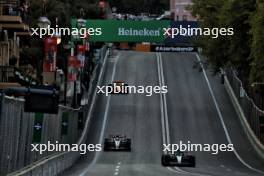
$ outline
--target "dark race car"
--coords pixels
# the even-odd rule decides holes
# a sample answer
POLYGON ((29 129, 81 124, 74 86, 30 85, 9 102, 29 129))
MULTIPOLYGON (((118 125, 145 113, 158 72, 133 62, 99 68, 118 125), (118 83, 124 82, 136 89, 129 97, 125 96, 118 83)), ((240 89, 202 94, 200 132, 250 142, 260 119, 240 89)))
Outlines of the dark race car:
POLYGON ((126 84, 122 81, 114 81, 113 83, 108 85, 109 86, 108 89, 109 89, 108 92, 112 94, 127 94, 129 93, 126 87, 129 85, 127 84, 126 84))
POLYGON ((126 137, 127 136, 117 135, 111 135, 107 138, 105 138, 104 143, 104 151, 131 151, 131 139, 126 137))
POLYGON ((195 156, 190 155, 186 155, 184 152, 178 151, 176 153, 172 154, 173 153, 163 154, 162 157, 161 161, 163 166, 170 166, 187 167, 195 167, 196 163, 195 160, 195 156))

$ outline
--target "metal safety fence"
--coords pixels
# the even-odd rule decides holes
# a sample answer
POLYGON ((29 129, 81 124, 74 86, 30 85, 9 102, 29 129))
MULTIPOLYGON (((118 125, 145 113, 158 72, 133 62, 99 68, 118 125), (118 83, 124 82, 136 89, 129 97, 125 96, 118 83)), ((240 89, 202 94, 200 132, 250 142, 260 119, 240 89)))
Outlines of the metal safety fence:
POLYGON ((5 96, 1 94, 1 105, 0 128, 0 174, 1 176, 19 169, 49 155, 53 153, 46 151, 41 154, 36 151, 31 151, 32 147, 31 144, 47 144, 49 140, 49 142, 55 144, 57 140, 60 143, 70 144, 76 142, 78 138, 78 110, 72 109, 65 107, 60 106, 59 111, 57 115, 46 114, 36 113, 28 113, 24 112, 24 100, 5 96))
POLYGON ((225 75, 226 75, 229 81, 235 95, 239 103, 250 126, 256 136, 263 145, 264 143, 264 111, 260 109, 260 108, 256 106, 252 98, 250 98, 248 94, 245 90, 242 82, 238 77, 236 71, 235 71, 231 69, 226 69, 225 71, 225 75))
POLYGON ((43 176, 50 175, 56 175, 74 164, 80 156, 79 152, 68 151, 64 152, 46 152, 41 155, 37 152, 31 152, 31 144, 35 142, 45 144, 49 141, 54 144, 57 142, 61 144, 80 144, 85 143, 87 136, 90 114, 92 114, 92 101, 96 96, 96 88, 103 73, 105 62, 109 52, 106 46, 100 50, 100 54, 93 72, 89 87, 89 91, 82 97, 88 101, 79 109, 73 109, 61 106, 59 108, 59 113, 55 115, 32 113, 27 113, 23 112, 24 100, 1 96, 0 127, 0 175, 18 175, 31 176, 39 175, 43 176), (41 135, 36 131, 42 126, 41 135))

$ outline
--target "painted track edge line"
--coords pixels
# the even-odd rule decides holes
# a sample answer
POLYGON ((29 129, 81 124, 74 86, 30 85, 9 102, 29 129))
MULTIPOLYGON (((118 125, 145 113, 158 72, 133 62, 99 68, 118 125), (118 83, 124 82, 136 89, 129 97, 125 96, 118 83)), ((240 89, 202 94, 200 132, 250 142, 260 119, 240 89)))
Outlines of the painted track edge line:
MULTIPOLYGON (((107 99, 106 110, 105 108, 103 123, 100 135, 99 142, 100 143, 102 143, 103 133, 104 135, 106 124, 107 118, 109 110, 111 95, 111 93, 107 99)), ((94 157, 92 161, 84 171, 79 174, 79 176, 83 176, 87 173, 91 166, 93 166, 96 162, 99 156, 99 154, 100 153, 96 152, 94 157)), ((111 81, 113 82, 116 70, 116 66, 119 58, 121 56, 119 55, 117 56, 117 60, 114 64, 114 66, 112 74, 111 81)))
MULTIPOLYGON (((223 118, 221 111, 217 102, 214 94, 209 80, 207 76, 206 72, 202 63, 201 62, 200 56, 197 53, 195 54, 198 61, 199 62, 202 69, 203 74, 205 79, 208 86, 209 91, 212 98, 220 120, 226 136, 227 140, 229 144, 232 144, 232 141, 226 126, 224 121, 223 118)), ((238 160, 245 166, 249 169, 258 173, 263 174, 264 174, 264 172, 253 167, 246 163, 241 157, 238 153, 234 147, 234 149, 233 151, 238 160)))
POLYGON ((244 130, 246 134, 248 139, 255 150, 260 156, 263 160, 264 158, 264 147, 257 138, 250 126, 241 107, 240 103, 239 103, 237 98, 234 93, 233 88, 232 88, 228 79, 226 75, 225 76, 225 87, 227 92, 234 107, 240 119, 240 121, 244 130))
MULTIPOLYGON (((178 174, 180 172, 182 174, 194 175, 203 176, 213 176, 211 175, 205 174, 193 172, 189 172, 181 169, 178 167, 168 167, 175 171, 177 170, 178 174)), ((162 58, 162 54, 159 52, 157 55, 160 63, 162 79, 162 84, 165 85, 164 73, 163 68, 162 58)), ((167 114, 164 115, 167 115, 167 116, 165 120, 167 120, 166 123, 166 130, 168 131, 167 136, 168 141, 170 141, 169 129, 168 114, 167 107, 167 102, 164 102, 164 108, 166 109, 165 111, 167 114)), ((164 96, 164 101, 166 101, 166 95, 162 95, 164 96)))
MULTIPOLYGON (((160 94, 160 100, 161 116, 161 120, 162 134, 162 138, 163 144, 167 144, 165 128, 164 117, 163 100, 161 92, 160 94)), ((161 77, 160 62, 158 53, 156 53, 157 64, 158 70, 158 76, 159 82, 160 88, 162 84, 161 81, 161 77)))

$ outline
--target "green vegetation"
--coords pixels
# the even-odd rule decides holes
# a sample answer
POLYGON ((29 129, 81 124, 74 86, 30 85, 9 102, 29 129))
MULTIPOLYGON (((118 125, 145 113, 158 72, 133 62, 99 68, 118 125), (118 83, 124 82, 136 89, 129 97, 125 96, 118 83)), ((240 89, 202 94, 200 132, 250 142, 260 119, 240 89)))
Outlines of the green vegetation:
POLYGON ((251 65, 250 80, 264 82, 264 1, 262 0, 257 0, 256 10, 253 14, 251 19, 251 23, 250 23, 252 27, 250 33, 251 31, 252 36, 251 49, 251 65))
MULTIPOLYGON (((46 7, 47 11, 46 12, 53 25, 55 22, 55 18, 58 17, 59 19, 59 25, 61 26, 70 25, 70 17, 79 17, 82 8, 84 13, 84 18, 94 19, 96 18, 100 18, 100 13, 98 5, 100 0, 46 0, 46 7)), ((134 14, 146 12, 144 13, 154 13, 161 14, 165 10, 169 9, 169 0, 130 0, 126 1, 122 0, 104 0, 109 3, 111 7, 116 7, 118 13, 130 13, 134 14)), ((29 17, 31 24, 36 25, 37 20, 40 15, 42 15, 42 5, 43 0, 29 0, 30 4, 30 12, 29 17)))
POLYGON ((169 10, 169 0, 125 0, 109 0, 110 5, 117 8, 117 12, 120 13, 130 13, 135 14, 144 13, 159 14, 163 13, 164 10, 169 10))
MULTIPOLYGON (((58 25, 62 27, 71 25, 70 24, 70 18, 73 17, 80 17, 80 14, 83 9, 83 17, 86 18, 91 18, 89 19, 98 18, 99 16, 99 12, 98 1, 96 0, 46 0, 46 13, 52 24, 55 24, 55 20, 57 16, 58 18, 58 25)), ((30 7, 29 20, 32 26, 36 25, 38 17, 42 15, 43 11, 42 4, 43 6, 43 0, 30 0, 30 7)))
POLYGON ((209 61, 217 72, 220 67, 229 66, 235 68, 246 82, 264 82, 264 34, 264 0, 193 0, 193 4, 190 8, 194 16, 198 17, 199 20, 202 27, 219 27, 234 28, 234 35, 229 37, 221 37, 214 39, 207 37, 200 37, 197 42, 203 47, 204 54, 209 58, 209 61))
MULTIPOLYGON (((88 18, 92 19, 100 17, 100 13, 98 5, 98 0, 46 0, 46 14, 43 14, 43 0, 28 0, 30 6, 28 14, 28 22, 30 27, 37 27, 38 18, 43 15, 47 16, 51 22, 51 26, 56 26, 56 18, 58 18, 58 27, 70 27, 70 22, 71 18, 77 18, 81 16, 84 18, 88 18)), ((21 50, 20 55, 22 58, 23 64, 31 64, 35 68, 36 68, 39 81, 41 82, 42 64, 42 59, 44 58, 43 53, 43 40, 37 37, 33 37, 28 41, 26 46, 21 46, 21 50)), ((59 68, 63 67, 64 62, 64 58, 67 57, 67 53, 61 52, 64 44, 68 43, 69 39, 69 36, 64 36, 62 39, 62 43, 58 46, 59 54, 57 59, 59 68)))

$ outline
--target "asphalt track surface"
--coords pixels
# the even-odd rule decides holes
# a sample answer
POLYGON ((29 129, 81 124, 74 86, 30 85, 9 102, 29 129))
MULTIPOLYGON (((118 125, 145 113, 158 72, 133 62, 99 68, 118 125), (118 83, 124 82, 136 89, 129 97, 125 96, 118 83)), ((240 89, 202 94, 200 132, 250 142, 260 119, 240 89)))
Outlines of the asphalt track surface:
POLYGON ((254 151, 241 127, 240 123, 226 91, 218 76, 212 76, 209 70, 202 72, 192 66, 201 58, 194 53, 144 53, 129 51, 120 51, 116 57, 107 59, 106 68, 103 78, 102 85, 108 85, 113 80, 122 80, 131 85, 139 86, 160 85, 163 79, 164 84, 168 86, 168 93, 162 97, 160 94, 154 94, 148 98, 143 94, 115 95, 107 97, 103 95, 98 95, 98 99, 95 103, 95 109, 87 135, 88 135, 87 144, 94 144, 101 143, 104 138, 111 134, 124 134, 132 139, 132 152, 91 152, 82 156, 76 164, 60 175, 101 176, 109 176, 113 175, 128 176, 190 176, 259 176, 264 175, 264 163, 254 151), (173 144, 178 144, 180 140, 186 143, 190 141, 197 144, 227 144, 230 142, 234 143, 235 152, 221 152, 214 156, 209 152, 197 152, 189 153, 196 156, 196 168, 161 167, 162 144, 168 141, 173 144))

